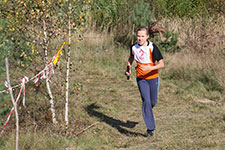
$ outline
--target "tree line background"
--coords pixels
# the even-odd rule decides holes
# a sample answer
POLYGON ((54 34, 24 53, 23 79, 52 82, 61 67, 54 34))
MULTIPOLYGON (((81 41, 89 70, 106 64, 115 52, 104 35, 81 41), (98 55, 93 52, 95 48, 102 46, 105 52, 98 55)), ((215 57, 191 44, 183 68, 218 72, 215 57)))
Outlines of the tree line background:
POLYGON ((41 45, 43 38, 43 24, 42 20, 46 19, 48 31, 49 41, 54 40, 60 36, 65 36, 67 31, 68 13, 70 9, 72 10, 71 15, 72 18, 73 32, 77 33, 89 26, 95 26, 97 30, 111 31, 115 31, 117 40, 126 43, 130 42, 132 34, 132 26, 146 25, 162 18, 172 18, 176 17, 183 18, 206 18, 212 16, 216 17, 218 15, 224 15, 225 5, 223 0, 133 0, 111 0, 107 1, 103 0, 88 0, 84 1, 76 0, 70 2, 69 0, 48 1, 40 0, 30 1, 28 0, 24 1, 20 0, 16 1, 2 0, 0 2, 0 30, 1 64, 3 64, 2 59, 7 55, 12 56, 17 64, 21 66, 30 61, 37 53, 42 54, 39 46, 41 45), (69 1, 71 4, 71 9, 68 5, 69 1))

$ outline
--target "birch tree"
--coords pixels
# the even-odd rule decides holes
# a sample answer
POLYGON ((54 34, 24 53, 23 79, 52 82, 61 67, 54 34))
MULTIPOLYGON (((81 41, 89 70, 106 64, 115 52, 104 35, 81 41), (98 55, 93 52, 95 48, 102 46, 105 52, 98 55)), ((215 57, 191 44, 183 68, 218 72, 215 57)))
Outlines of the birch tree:
POLYGON ((68 111, 69 107, 68 109, 69 105, 69 80, 70 64, 70 58, 71 48, 70 50, 71 46, 70 48, 71 40, 71 10, 70 12, 71 8, 71 3, 69 3, 69 7, 68 20, 69 20, 68 23, 68 30, 69 34, 68 36, 69 42, 67 56, 67 60, 66 75, 66 94, 65 109, 65 121, 67 126, 69 124, 68 113, 69 109, 68 111))
POLYGON ((69 12, 67 13, 68 19, 68 39, 70 44, 68 46, 67 56, 66 71, 66 88, 65 107, 65 121, 67 126, 69 123, 68 115, 69 111, 69 81, 70 69, 71 59, 70 61, 71 53, 71 34, 72 30, 74 35, 75 35, 75 38, 79 39, 81 31, 86 27, 87 27, 87 21, 89 17, 90 2, 92 2, 89 0, 87 1, 79 0, 68 1, 68 5, 63 5, 68 7, 66 7, 66 10, 69 12))
MULTIPOLYGON (((56 122, 56 117, 55 113, 54 100, 52 93, 52 91, 50 87, 49 78, 49 73, 46 73, 46 84, 48 92, 50 99, 51 108, 52 116, 52 120, 55 125, 56 122)), ((47 38, 46 23, 44 18, 43 20, 43 25, 44 41, 44 47, 43 47, 45 55, 45 68, 47 68, 46 71, 50 70, 49 69, 48 54, 47 42, 47 38)))

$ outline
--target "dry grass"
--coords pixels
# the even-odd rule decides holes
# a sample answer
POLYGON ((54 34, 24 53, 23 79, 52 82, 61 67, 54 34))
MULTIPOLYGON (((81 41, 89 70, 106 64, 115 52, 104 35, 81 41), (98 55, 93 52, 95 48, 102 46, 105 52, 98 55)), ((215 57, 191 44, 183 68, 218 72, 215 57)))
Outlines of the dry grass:
MULTIPOLYGON (((224 63, 225 57, 225 23, 224 25, 225 20, 224 16, 216 16, 209 18, 183 20, 176 18, 172 20, 162 20, 160 24, 165 24, 165 22, 169 22, 169 30, 173 30, 179 34, 179 40, 178 44, 184 46, 182 52, 174 54, 175 55, 166 54, 167 67, 165 69, 164 73, 173 75, 174 72, 178 72, 179 75, 181 75, 181 78, 191 81, 195 81, 201 76, 205 74, 208 78, 212 77, 218 84, 221 88, 225 89, 225 67, 224 63)), ((224 94, 224 90, 220 89, 222 90, 224 94)))
POLYGON ((195 52, 197 49, 197 51, 206 50, 201 48, 206 48, 208 52, 209 51, 213 50, 212 49, 208 49, 214 47, 214 46, 223 45, 225 41, 225 30, 224 32, 225 24, 225 20, 224 16, 214 16, 210 18, 202 18, 186 19, 175 18, 171 19, 164 19, 159 22, 163 27, 168 21, 169 25, 169 30, 173 30, 179 34, 179 40, 178 40, 180 45, 184 45, 191 50, 194 48, 195 52))
POLYGON ((106 33, 102 32, 101 33, 93 30, 93 29, 91 30, 87 30, 83 35, 83 39, 82 43, 85 43, 85 46, 92 47, 103 48, 107 46, 108 48, 108 46, 113 44, 113 34, 106 33))

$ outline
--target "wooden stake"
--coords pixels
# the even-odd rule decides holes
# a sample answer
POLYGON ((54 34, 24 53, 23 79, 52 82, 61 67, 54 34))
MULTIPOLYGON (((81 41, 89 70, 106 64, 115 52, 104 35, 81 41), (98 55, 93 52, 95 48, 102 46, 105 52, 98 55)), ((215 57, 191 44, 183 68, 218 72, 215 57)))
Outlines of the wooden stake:
POLYGON ((19 134, 19 118, 17 109, 17 105, 14 98, 12 88, 10 82, 10 76, 9 71, 8 58, 5 58, 6 72, 6 74, 8 85, 10 95, 14 108, 15 112, 16 124, 16 144, 15 149, 18 150, 19 134))

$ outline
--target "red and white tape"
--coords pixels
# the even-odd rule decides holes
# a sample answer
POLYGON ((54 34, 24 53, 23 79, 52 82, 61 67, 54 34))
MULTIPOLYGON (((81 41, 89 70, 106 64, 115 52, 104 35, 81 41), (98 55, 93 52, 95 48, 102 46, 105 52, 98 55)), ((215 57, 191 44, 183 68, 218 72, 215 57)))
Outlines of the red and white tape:
MULTIPOLYGON (((65 41, 63 45, 56 55, 53 56, 51 60, 48 64, 48 66, 47 66, 37 74, 29 79, 29 78, 25 76, 22 80, 22 83, 15 86, 11 87, 13 91, 14 88, 20 87, 20 89, 18 95, 16 99, 16 106, 18 102, 22 92, 23 90, 23 104, 25 107, 25 84, 30 81, 33 80, 33 84, 35 84, 39 82, 39 78, 42 79, 50 80, 51 75, 54 74, 54 63, 53 63, 56 58, 58 59, 56 62, 59 62, 59 55, 58 54, 61 50, 66 42, 65 41)), ((4 125, 0 135, 2 135, 3 132, 10 119, 11 116, 14 110, 14 106, 11 110, 9 115, 4 125)), ((9 90, 7 82, 5 82, 5 86, 8 88, 6 90, 0 91, 0 94, 6 92, 8 93, 8 89, 9 90)))
MULTIPOLYGON (((25 89, 25 83, 29 81, 29 78, 28 77, 24 77, 22 80, 22 83, 19 85, 21 85, 20 90, 16 99, 15 103, 17 106, 20 97, 23 89, 25 89)), ((15 108, 13 107, 11 110, 9 115, 3 127, 2 132, 3 132, 5 128, 8 123, 8 121, 9 121, 12 114, 15 108)), ((25 95, 25 90, 24 92, 24 97, 25 95)))
MULTIPOLYGON (((54 68, 52 60, 54 60, 55 55, 49 63, 48 62, 48 67, 46 67, 41 71, 37 74, 31 78, 25 77, 22 79, 22 83, 13 87, 10 87, 13 89, 20 86, 20 90, 15 103, 17 104, 21 95, 21 94, 23 90, 23 96, 24 94, 23 101, 23 106, 25 106, 25 84, 30 81, 33 80, 33 84, 38 84, 39 80, 39 78, 49 80, 50 78, 51 73, 55 74, 54 73, 54 68)), ((14 110, 14 106, 11 110, 9 115, 5 123, 1 132, 2 134, 4 130, 9 121, 12 114, 14 110)), ((0 93, 7 92, 8 94, 8 89, 7 90, 1 91, 0 92, 0 93)), ((5 82, 5 86, 8 88, 8 86, 7 82, 5 82)))

